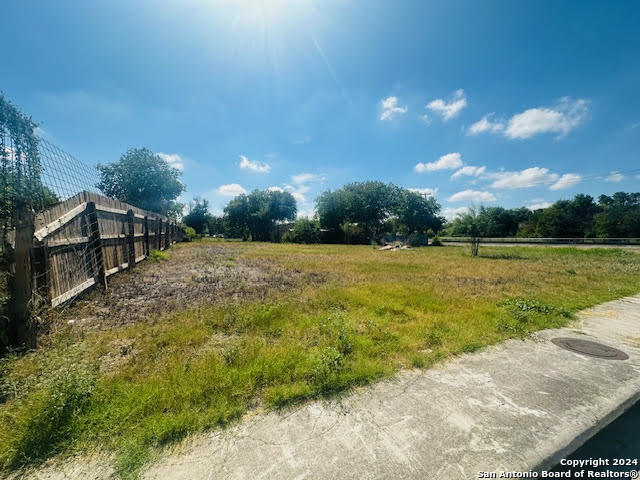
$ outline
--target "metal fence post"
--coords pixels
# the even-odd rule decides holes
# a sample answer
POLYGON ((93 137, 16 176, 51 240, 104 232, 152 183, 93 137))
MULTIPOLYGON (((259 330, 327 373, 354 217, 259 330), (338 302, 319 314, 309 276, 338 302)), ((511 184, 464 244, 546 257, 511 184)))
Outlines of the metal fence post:
POLYGON ((126 237, 128 256, 128 268, 131 269, 135 266, 135 236, 134 217, 134 213, 130 208, 127 212, 128 233, 126 237))

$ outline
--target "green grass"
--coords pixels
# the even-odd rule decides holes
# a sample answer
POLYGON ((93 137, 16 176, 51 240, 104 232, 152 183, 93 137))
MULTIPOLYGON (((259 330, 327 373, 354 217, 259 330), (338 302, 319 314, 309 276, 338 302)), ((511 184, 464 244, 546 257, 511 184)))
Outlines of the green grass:
POLYGON ((154 261, 165 261, 169 259, 169 256, 167 252, 157 250, 151 250, 148 256, 148 259, 154 261))
MULTIPOLYGON (((219 261, 224 262, 238 255, 251 262, 265 262, 296 271, 313 272, 325 280, 320 285, 300 283, 294 291, 275 293, 260 302, 235 301, 175 311, 156 321, 102 331, 85 331, 58 326, 43 341, 38 351, 0 360, 0 467, 5 473, 55 456, 99 449, 113 454, 117 472, 124 478, 135 478, 145 463, 152 461, 162 447, 195 432, 223 426, 255 408, 275 409, 372 382, 405 368, 426 368, 453 355, 472 351, 508 338, 525 336, 536 330, 565 325, 576 310, 640 291, 640 255, 613 249, 529 248, 481 248, 481 257, 471 258, 464 248, 450 247, 387 252, 356 246, 244 244, 218 243, 231 249, 219 261)), ((201 248, 205 241, 176 248, 201 248)))

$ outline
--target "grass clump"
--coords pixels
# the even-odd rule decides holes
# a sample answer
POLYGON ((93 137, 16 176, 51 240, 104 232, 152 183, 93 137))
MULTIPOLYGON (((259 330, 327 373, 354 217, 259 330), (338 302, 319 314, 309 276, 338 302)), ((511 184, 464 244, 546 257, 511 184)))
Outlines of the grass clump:
MULTIPOLYGON (((404 368, 427 368, 449 356, 472 351, 508 338, 520 337, 539 329, 565 325, 573 312, 597 303, 640 291, 640 255, 611 249, 501 248, 484 247, 487 257, 470 258, 462 248, 414 249, 391 255, 364 246, 239 243, 217 242, 221 250, 209 262, 265 263, 275 270, 301 274, 289 290, 272 288, 261 298, 230 297, 196 307, 180 304, 160 318, 107 329, 56 328, 44 339, 42 348, 26 355, 6 357, 0 364, 0 471, 10 472, 60 453, 76 453, 98 448, 114 454, 116 469, 121 478, 133 478, 164 447, 194 432, 225 426, 253 408, 279 409, 323 395, 332 395, 355 386, 368 384, 404 368), (323 279, 323 283, 305 282, 311 274, 323 279)), ((211 244, 207 239, 180 247, 205 250, 211 244)), ((167 270, 176 259, 173 254, 167 261, 167 270)))
POLYGON ((157 250, 151 250, 148 255, 148 259, 152 261, 165 261, 169 260, 169 254, 163 251, 157 250))

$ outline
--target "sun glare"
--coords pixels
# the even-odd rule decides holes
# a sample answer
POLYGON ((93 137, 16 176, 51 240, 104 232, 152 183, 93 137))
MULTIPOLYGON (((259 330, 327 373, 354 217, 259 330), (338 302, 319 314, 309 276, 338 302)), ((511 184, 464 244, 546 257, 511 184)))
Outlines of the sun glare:
POLYGON ((303 0, 222 0, 221 3, 235 11, 236 22, 249 25, 274 26, 289 18, 303 7, 310 2, 303 0))

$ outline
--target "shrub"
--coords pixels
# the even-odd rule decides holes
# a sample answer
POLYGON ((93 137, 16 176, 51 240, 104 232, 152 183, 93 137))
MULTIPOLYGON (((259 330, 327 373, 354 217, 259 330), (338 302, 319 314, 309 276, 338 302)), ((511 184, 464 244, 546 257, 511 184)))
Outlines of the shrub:
POLYGON ((434 246, 442 246, 442 242, 437 234, 432 238, 431 245, 434 246))
POLYGON ((188 226, 184 226, 184 230, 187 237, 187 241, 193 241, 196 237, 196 233, 194 228, 188 226))
POLYGON ((299 218, 294 223, 293 228, 285 233, 282 238, 283 242, 310 244, 320 242, 320 229, 317 221, 306 218, 299 218))
POLYGON ((414 233, 408 236, 406 240, 407 244, 413 247, 427 246, 428 244, 428 238, 426 235, 414 233))

